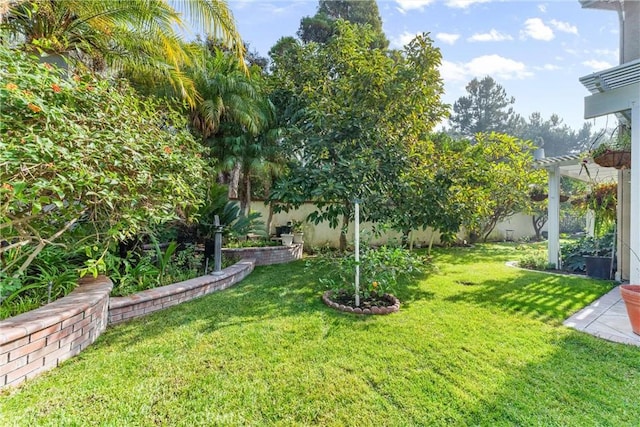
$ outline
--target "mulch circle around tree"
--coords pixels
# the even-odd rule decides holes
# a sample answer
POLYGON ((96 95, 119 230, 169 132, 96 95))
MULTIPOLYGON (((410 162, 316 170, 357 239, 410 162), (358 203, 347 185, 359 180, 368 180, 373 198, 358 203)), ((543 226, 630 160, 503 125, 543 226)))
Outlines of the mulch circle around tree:
POLYGON ((354 299, 353 292, 337 291, 334 295, 334 291, 328 290, 322 296, 322 301, 328 306, 336 310, 348 313, 370 315, 380 315, 393 313, 398 311, 400 307, 400 302, 396 297, 390 294, 385 294, 380 297, 364 298, 360 299, 360 307, 356 307, 354 299))

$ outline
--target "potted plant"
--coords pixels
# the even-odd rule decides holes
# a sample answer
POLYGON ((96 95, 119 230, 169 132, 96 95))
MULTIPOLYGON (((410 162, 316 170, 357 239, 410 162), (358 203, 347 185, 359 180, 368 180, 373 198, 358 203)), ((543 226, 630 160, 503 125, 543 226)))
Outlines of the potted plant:
POLYGON ((607 248, 603 246, 607 234, 616 220, 617 198, 617 183, 601 183, 593 186, 591 190, 585 197, 585 207, 594 212, 594 241, 595 247, 593 253, 584 254, 587 276, 610 279, 614 255, 611 248, 613 242, 609 243, 607 248))
POLYGON ((529 195, 532 201, 538 202, 543 201, 544 201, 548 196, 543 187, 539 185, 534 184, 529 187, 529 195))
POLYGON ((629 285, 620 285, 621 296, 625 304, 626 310, 634 333, 640 336, 640 285, 629 285))
POLYGON ((302 227, 302 221, 294 220, 291 221, 293 237, 293 242, 294 244, 298 244, 303 243, 303 239, 304 233, 302 227))
POLYGON ((591 152, 591 156, 594 162, 599 165, 605 167, 613 167, 617 169, 631 168, 631 140, 630 129, 625 127, 621 127, 618 132, 618 136, 609 142, 606 142, 601 144, 591 152))

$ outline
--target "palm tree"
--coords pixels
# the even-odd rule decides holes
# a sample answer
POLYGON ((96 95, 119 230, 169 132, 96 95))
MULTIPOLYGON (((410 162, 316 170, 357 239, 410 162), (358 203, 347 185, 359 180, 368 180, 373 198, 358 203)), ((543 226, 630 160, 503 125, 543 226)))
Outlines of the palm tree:
POLYGON ((257 85, 257 77, 255 72, 248 75, 242 71, 237 62, 232 57, 217 49, 211 53, 206 52, 202 46, 191 48, 200 49, 203 62, 188 70, 202 100, 191 110, 191 120, 194 127, 200 132, 203 142, 220 132, 221 125, 225 122, 237 125, 253 135, 257 135, 268 119, 262 115, 260 103, 264 99, 257 85))
POLYGON ((183 16, 229 46, 243 66, 243 45, 232 16, 224 0, 196 0, 182 1, 156 0, 120 0, 98 1, 74 0, 17 0, 8 2, 8 10, 1 24, 2 28, 14 37, 21 38, 23 48, 31 51, 65 55, 94 69, 107 65, 114 69, 148 82, 169 81, 176 92, 194 106, 198 97, 193 84, 181 70, 192 62, 192 53, 176 29, 185 30, 183 16))
POLYGON ((190 70, 196 88, 202 99, 191 111, 191 123, 199 133, 204 144, 210 146, 220 168, 219 182, 229 184, 229 198, 236 198, 241 195, 242 212, 247 213, 251 194, 251 176, 253 171, 260 169, 265 157, 265 142, 271 125, 274 121, 275 110, 265 93, 262 75, 256 67, 252 67, 249 74, 244 73, 233 58, 215 47, 210 51, 201 45, 199 49, 208 50, 203 55, 204 63, 190 70))

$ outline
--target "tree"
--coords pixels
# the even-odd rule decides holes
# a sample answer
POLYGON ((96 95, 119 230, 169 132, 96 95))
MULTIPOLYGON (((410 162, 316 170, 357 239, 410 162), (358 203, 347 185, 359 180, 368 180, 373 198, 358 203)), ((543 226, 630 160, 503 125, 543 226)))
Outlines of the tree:
POLYGON ((229 197, 240 197, 242 214, 248 215, 251 197, 251 183, 253 175, 271 166, 267 159, 277 147, 276 139, 279 131, 275 125, 275 109, 267 94, 266 79, 259 65, 252 65, 249 74, 244 73, 234 58, 221 50, 214 44, 206 41, 203 51, 204 64, 191 70, 191 74, 202 99, 191 111, 191 121, 205 145, 211 148, 211 152, 220 170, 219 183, 229 184, 229 197))
POLYGON ((548 120, 544 120, 539 112, 535 112, 530 115, 528 120, 523 124, 523 128, 519 133, 518 137, 531 140, 539 148, 544 148, 546 157, 553 157, 571 154, 579 154, 588 151, 590 142, 592 139, 591 124, 585 123, 581 129, 576 131, 564 123, 562 119, 556 114, 552 114, 548 120))
POLYGON ((312 42, 321 43, 327 43, 329 39, 336 33, 336 24, 337 20, 342 19, 358 25, 370 25, 374 33, 373 39, 371 42, 371 47, 386 49, 389 43, 384 34, 377 4, 375 0, 320 0, 317 13, 312 17, 304 17, 301 21, 300 27, 298 31, 298 35, 301 40, 306 43, 312 42))
MULTIPOLYGON (((410 231, 429 228, 441 234, 441 241, 445 241, 447 237, 455 235, 460 229, 468 211, 468 193, 463 190, 467 187, 465 172, 468 162, 465 145, 443 133, 430 135, 427 141, 421 142, 422 150, 414 150, 411 157, 412 167, 406 169, 402 175, 398 191, 394 195, 392 208, 396 212, 389 212, 392 226, 402 232, 405 240, 408 240, 410 231)), ((432 239, 429 248, 434 244, 432 239)), ((410 240, 408 246, 413 247, 410 240)))
MULTIPOLYGON (((203 159, 204 151, 191 135, 184 117, 167 101, 139 98, 126 81, 99 80, 88 75, 79 75, 72 79, 64 79, 61 72, 48 64, 39 64, 36 58, 0 46, 0 79, 3 83, 0 93, 0 164, 0 233, 4 242, 0 252, 10 255, 0 274, 19 277, 47 245, 68 245, 81 249, 96 246, 105 251, 112 242, 126 240, 154 225, 178 219, 190 220, 200 204, 206 173, 203 159)), ((99 258, 93 266, 98 269, 99 258)))
POLYGON ((530 143, 505 134, 491 133, 478 133, 474 144, 469 143, 466 149, 466 164, 460 164, 460 173, 464 174, 465 185, 463 190, 467 204, 465 208, 466 216, 464 224, 474 241, 477 236, 486 240, 497 224, 516 213, 529 210, 531 202, 529 192, 530 184, 544 184, 545 175, 543 171, 533 169, 530 143))
POLYGON ((285 209, 311 199, 318 209, 307 218, 316 223, 327 221, 334 229, 341 222, 341 249, 346 248, 346 230, 353 215, 352 206, 355 197, 362 201, 361 219, 380 221, 387 219, 385 206, 389 203, 408 161, 412 149, 417 149, 420 137, 428 132, 445 115, 445 108, 440 102, 442 84, 437 69, 441 55, 426 35, 417 36, 401 57, 393 59, 383 50, 369 47, 377 35, 372 29, 337 20, 336 33, 325 45, 287 43, 287 54, 274 56, 274 78, 281 90, 276 97, 279 110, 284 113, 291 128, 287 140, 288 150, 298 161, 291 161, 289 173, 275 185, 270 200, 283 202, 285 209))
POLYGON ((505 89, 488 75, 481 80, 475 78, 466 85, 467 96, 460 97, 454 104, 453 108, 454 112, 449 119, 454 131, 468 138, 472 138, 476 133, 483 132, 488 133, 493 132, 517 135, 517 127, 522 119, 510 106, 515 103, 515 99, 507 95, 505 89))
POLYGON ((238 58, 242 58, 243 46, 231 13, 223 0, 193 0, 185 2, 170 2, 166 0, 121 0, 99 1, 65 0, 29 0, 12 4, 2 26, 9 34, 24 38, 22 48, 27 51, 62 55, 95 70, 102 70, 106 65, 149 85, 167 81, 171 83, 175 92, 193 105, 197 97, 192 82, 183 74, 183 68, 193 60, 176 29, 184 27, 182 13, 200 26, 232 47, 238 58))

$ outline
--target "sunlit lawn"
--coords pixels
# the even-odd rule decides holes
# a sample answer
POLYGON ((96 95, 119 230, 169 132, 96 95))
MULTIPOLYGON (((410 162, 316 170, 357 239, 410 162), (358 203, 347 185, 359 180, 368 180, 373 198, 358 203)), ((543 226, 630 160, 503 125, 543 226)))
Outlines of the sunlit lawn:
POLYGON ((108 329, 98 342, 63 366, 28 383, 11 394, 0 396, 1 425, 388 425, 400 426, 415 425, 638 425, 640 410, 635 399, 640 387, 640 349, 603 341, 561 326, 564 319, 612 287, 609 282, 523 271, 505 266, 505 261, 519 256, 513 245, 493 245, 439 251, 433 260, 438 269, 397 293, 403 303, 400 313, 364 318, 332 311, 321 303, 316 279, 323 274, 317 267, 306 271, 304 262, 259 268, 247 279, 233 288, 133 322, 108 329))

